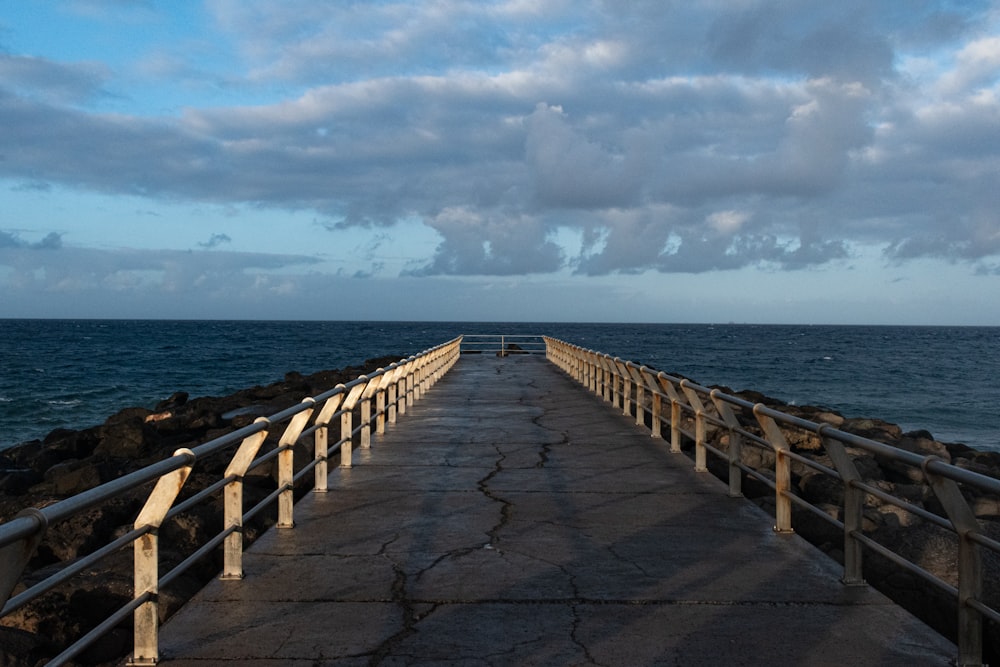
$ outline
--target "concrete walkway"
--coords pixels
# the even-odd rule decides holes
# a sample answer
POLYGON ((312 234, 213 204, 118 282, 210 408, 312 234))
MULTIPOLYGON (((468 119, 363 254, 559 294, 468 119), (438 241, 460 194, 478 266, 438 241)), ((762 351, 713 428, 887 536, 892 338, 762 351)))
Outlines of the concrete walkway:
POLYGON ((796 536, 774 534, 772 519, 745 500, 728 498, 723 483, 693 471, 692 462, 583 389, 542 357, 467 355, 367 452, 356 452, 355 467, 331 472, 329 494, 311 494, 296 506, 296 529, 269 531, 246 553, 244 581, 212 582, 161 630, 163 664, 318 665, 946 665, 956 648, 873 590, 840 585, 840 567, 796 536))

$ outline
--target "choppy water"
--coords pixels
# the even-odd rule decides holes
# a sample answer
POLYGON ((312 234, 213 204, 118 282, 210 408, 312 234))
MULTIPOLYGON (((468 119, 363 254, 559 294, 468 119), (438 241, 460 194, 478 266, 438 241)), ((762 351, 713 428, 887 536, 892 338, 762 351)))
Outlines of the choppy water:
POLYGON ((753 389, 790 403, 820 405, 850 416, 876 417, 899 424, 905 429, 928 429, 939 439, 1000 451, 1000 327, 914 327, 531 323, 293 322, 196 321, 0 320, 0 448, 43 436, 56 427, 82 428, 98 424, 115 411, 134 405, 151 406, 178 390, 195 396, 227 394, 248 386, 278 381, 289 371, 311 372, 360 364, 365 359, 387 355, 405 357, 464 333, 547 334, 592 349, 689 377, 705 385, 723 384, 736 390, 753 389))

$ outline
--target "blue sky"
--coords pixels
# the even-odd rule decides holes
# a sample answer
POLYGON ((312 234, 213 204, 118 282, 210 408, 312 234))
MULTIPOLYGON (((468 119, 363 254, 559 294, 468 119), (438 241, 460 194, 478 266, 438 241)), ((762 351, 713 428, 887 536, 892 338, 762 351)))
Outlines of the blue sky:
POLYGON ((942 324, 1000 325, 1000 5, 994 2, 744 0, 691 2, 552 0, 461 1, 66 0, 59 2, 0 2, 0 317, 63 317, 942 324))

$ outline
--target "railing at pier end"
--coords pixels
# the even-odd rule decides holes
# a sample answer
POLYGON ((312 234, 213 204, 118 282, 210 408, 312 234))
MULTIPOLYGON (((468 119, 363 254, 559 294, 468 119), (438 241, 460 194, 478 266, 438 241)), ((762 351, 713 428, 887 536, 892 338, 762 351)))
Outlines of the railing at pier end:
POLYGON ((543 335, 521 334, 516 335, 500 334, 463 334, 462 339, 461 350, 463 354, 495 354, 499 356, 506 356, 514 354, 546 354, 546 344, 543 335))
POLYGON ((130 665, 153 665, 158 662, 159 594, 199 561, 221 550, 224 580, 243 578, 244 526, 267 509, 276 506, 276 528, 294 527, 294 492, 311 478, 314 493, 327 491, 328 463, 337 454, 340 466, 350 467, 353 445, 370 448, 372 432, 381 433, 429 390, 458 360, 463 339, 459 337, 302 401, 297 405, 192 448, 178 450, 174 456, 41 509, 29 508, 0 527, 0 618, 7 616, 131 545, 134 553, 134 597, 48 663, 62 666, 131 616, 134 630, 130 665), (50 526, 117 498, 151 487, 131 530, 84 557, 61 566, 56 573, 12 596, 27 566, 50 526), (159 528, 196 505, 214 501, 221 505, 220 532, 166 573, 160 573, 159 528), (251 508, 244 508, 244 477, 251 471, 269 463, 277 469, 276 489, 251 508), (203 470, 207 460, 230 456, 222 478, 180 502, 176 502, 191 473, 203 470), (295 444, 311 444, 313 454, 308 463, 295 471, 295 444), (278 441, 263 454, 262 446, 269 437, 278 441))
POLYGON ((850 586, 866 585, 863 575, 866 549, 953 598, 957 615, 955 638, 959 651, 956 664, 962 667, 983 666, 984 623, 1000 624, 999 611, 984 599, 983 549, 995 560, 1000 554, 1000 543, 988 536, 967 499, 984 494, 1000 495, 1000 480, 952 465, 933 455, 921 455, 834 428, 831 424, 814 422, 621 359, 546 337, 547 357, 586 388, 635 419, 636 424, 650 427, 652 436, 669 440, 669 452, 682 453, 682 445, 693 449, 695 471, 707 472, 709 454, 722 460, 730 497, 741 497, 744 478, 751 478, 773 490, 775 532, 793 533, 793 505, 837 528, 843 539, 843 582, 850 586), (953 534, 955 542, 953 584, 898 554, 890 546, 873 540, 864 529, 865 498, 879 499, 953 534), (913 478, 922 479, 938 502, 939 514, 890 493, 862 477, 855 461, 860 452, 911 470, 913 478), (793 470, 826 476, 842 486, 843 502, 836 515, 807 501, 792 485, 793 470), (773 463, 768 475, 744 463, 749 449, 766 452, 773 463), (801 455, 788 444, 803 435, 811 438, 825 457, 801 455))

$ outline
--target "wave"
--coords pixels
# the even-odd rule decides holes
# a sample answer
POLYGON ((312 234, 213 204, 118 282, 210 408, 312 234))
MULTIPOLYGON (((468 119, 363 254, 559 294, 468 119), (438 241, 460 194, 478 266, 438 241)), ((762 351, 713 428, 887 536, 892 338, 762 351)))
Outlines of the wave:
POLYGON ((49 405, 60 407, 73 407, 81 405, 85 402, 79 399, 60 400, 58 399, 52 399, 45 402, 49 405))

